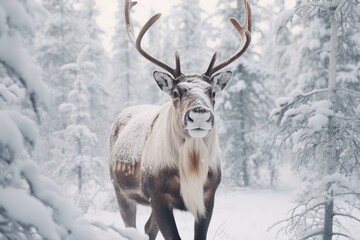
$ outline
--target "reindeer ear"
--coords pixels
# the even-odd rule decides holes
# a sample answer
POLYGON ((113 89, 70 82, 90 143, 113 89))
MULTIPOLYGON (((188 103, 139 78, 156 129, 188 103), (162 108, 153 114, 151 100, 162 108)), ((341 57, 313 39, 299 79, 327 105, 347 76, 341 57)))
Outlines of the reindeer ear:
POLYGON ((153 74, 153 76, 154 78, 161 90, 171 95, 174 87, 174 81, 175 81, 171 76, 166 73, 158 71, 154 71, 153 74))
POLYGON ((213 90, 214 92, 218 92, 222 91, 230 80, 232 76, 232 72, 230 71, 225 71, 227 72, 222 72, 218 73, 211 78, 211 81, 213 86, 213 90))

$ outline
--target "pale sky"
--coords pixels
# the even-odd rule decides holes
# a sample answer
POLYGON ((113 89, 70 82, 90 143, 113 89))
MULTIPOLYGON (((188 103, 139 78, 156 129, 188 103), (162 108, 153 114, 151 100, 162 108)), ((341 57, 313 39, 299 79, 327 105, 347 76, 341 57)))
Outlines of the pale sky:
MULTIPOLYGON (((96 0, 99 7, 100 12, 100 16, 98 18, 98 24, 103 28, 106 33, 106 36, 104 36, 104 45, 107 51, 111 52, 111 38, 114 33, 115 19, 115 15, 118 9, 118 4, 119 0, 96 0)), ((178 0, 137 0, 138 3, 136 7, 137 9, 133 16, 137 19, 141 21, 146 21, 150 16, 149 12, 152 10, 156 12, 161 12, 165 17, 171 7, 177 4, 178 0)), ((210 13, 213 12, 218 1, 212 0, 199 0, 204 10, 210 13)), ((286 1, 288 8, 293 7, 295 0, 286 1)), ((267 3, 273 0, 266 0, 267 3)), ((123 0, 122 3, 126 2, 123 0)))
MULTIPOLYGON (((99 7, 100 13, 98 20, 99 25, 103 28, 107 35, 104 38, 104 44, 107 51, 111 51, 111 38, 114 34, 115 18, 116 11, 118 10, 118 6, 119 0, 96 0, 99 7)), ((150 17, 149 11, 152 10, 157 12, 161 12, 165 17, 171 7, 177 4, 178 0, 150 0, 137 0, 138 3, 136 7, 137 9, 133 16, 138 19, 145 21, 150 17)), ((211 12, 215 7, 217 1, 202 1, 202 6, 206 11, 211 12)), ((124 0, 121 2, 125 2, 124 0)))

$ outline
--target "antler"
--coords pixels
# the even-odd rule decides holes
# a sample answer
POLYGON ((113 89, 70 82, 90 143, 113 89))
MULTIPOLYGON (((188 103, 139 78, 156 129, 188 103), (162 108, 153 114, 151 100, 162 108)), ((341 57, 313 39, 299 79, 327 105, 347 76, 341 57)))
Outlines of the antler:
POLYGON ((142 49, 141 44, 142 39, 145 34, 150 27, 160 18, 161 14, 159 13, 150 18, 142 28, 139 33, 137 37, 135 37, 133 25, 130 16, 131 8, 137 4, 137 2, 133 2, 130 0, 125 0, 125 19, 128 36, 135 47, 140 54, 151 62, 164 69, 173 75, 174 79, 181 75, 180 62, 180 60, 178 52, 175 52, 175 57, 176 65, 175 69, 157 59, 153 57, 142 49))
POLYGON ((244 9, 245 13, 245 22, 243 26, 241 26, 239 22, 234 18, 229 19, 236 30, 240 35, 241 40, 241 44, 237 51, 230 57, 217 65, 217 66, 214 67, 215 61, 216 63, 217 54, 215 51, 208 68, 206 72, 205 71, 205 75, 210 77, 212 74, 227 66, 238 58, 245 52, 249 45, 251 40, 251 28, 252 20, 251 9, 249 4, 247 0, 243 0, 244 9))

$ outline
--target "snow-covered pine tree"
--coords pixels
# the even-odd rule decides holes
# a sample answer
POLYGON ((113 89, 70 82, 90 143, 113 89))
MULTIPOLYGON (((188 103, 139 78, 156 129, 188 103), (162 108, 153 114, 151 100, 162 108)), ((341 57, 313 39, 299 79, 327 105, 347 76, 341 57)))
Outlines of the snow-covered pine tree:
MULTIPOLYGON (((239 59, 238 63, 233 65, 233 78, 224 92, 219 104, 222 112, 221 116, 225 126, 224 131, 221 136, 223 145, 224 178, 229 184, 237 186, 258 186, 256 185, 268 186, 272 184, 274 180, 274 167, 270 150, 271 140, 269 128, 267 120, 268 109, 271 108, 272 99, 264 87, 265 80, 269 79, 271 74, 261 60, 261 53, 262 49, 258 49, 252 46, 261 46, 265 38, 263 31, 259 26, 268 17, 263 14, 267 11, 259 11, 260 7, 256 1, 251 1, 253 19, 256 19, 252 31, 252 42, 247 52, 239 59)), ((218 7, 222 13, 222 23, 225 27, 218 27, 218 33, 220 46, 218 51, 223 58, 230 56, 238 46, 238 36, 229 22, 229 17, 234 17, 242 22, 244 18, 242 0, 235 0, 231 1, 220 1, 218 7)))
POLYGON ((0 66, 1 70, 0 81, 0 189, 0 239, 14 239, 18 240, 33 239, 51 239, 55 240, 66 239, 100 239, 90 225, 79 219, 78 211, 65 198, 60 188, 50 179, 42 175, 32 157, 32 153, 38 142, 37 123, 26 116, 23 112, 33 116, 29 111, 22 109, 23 102, 31 102, 32 109, 39 115, 38 108, 40 102, 48 106, 51 93, 42 80, 40 69, 22 43, 22 34, 27 33, 34 33, 35 29, 32 16, 43 9, 33 1, 0 1, 0 66))
MULTIPOLYGON (((169 64, 174 64, 174 52, 170 52, 176 50, 169 48, 170 47, 162 44, 168 36, 169 29, 166 29, 164 22, 166 21, 162 16, 157 24, 152 28, 155 28, 147 33, 148 44, 147 45, 147 49, 149 49, 149 52, 154 53, 160 59, 169 59, 169 64)), ((149 102, 154 104, 161 105, 170 100, 169 99, 168 96, 161 91, 159 91, 158 85, 153 81, 151 81, 151 75, 154 70, 159 70, 152 62, 146 61, 144 66, 146 70, 142 76, 143 80, 149 83, 146 86, 146 91, 149 98, 149 102)), ((151 10, 150 16, 154 15, 159 11, 151 10)))
MULTIPOLYGON (((62 171, 59 167, 72 158, 75 153, 71 151, 73 144, 69 144, 68 132, 69 126, 73 126, 74 122, 69 120, 69 115, 62 113, 59 109, 62 104, 69 102, 69 92, 75 93, 74 86, 83 86, 87 92, 87 103, 86 112, 91 120, 86 122, 87 127, 96 135, 99 140, 97 144, 91 144, 91 148, 86 153, 93 159, 106 159, 108 127, 110 123, 107 109, 108 93, 104 86, 108 77, 106 64, 107 58, 100 37, 102 32, 96 22, 97 11, 95 1, 88 0, 86 1, 77 1, 75 6, 73 1, 43 1, 50 14, 48 23, 40 26, 41 33, 38 39, 38 58, 44 70, 44 77, 52 88, 55 98, 50 108, 50 113, 44 116, 44 123, 41 129, 42 140, 41 148, 37 153, 44 171, 55 178, 65 188, 73 184, 77 185, 76 180, 72 181, 64 177, 69 175, 66 170, 62 171), (62 71, 62 66, 79 60, 79 55, 75 55, 87 46, 81 57, 81 85, 78 78, 72 71, 62 71)), ((74 101, 72 106, 80 111, 83 106, 75 105, 83 103, 74 101)), ((95 174, 100 177, 104 175, 95 174)))
POLYGON ((267 88, 271 91, 274 96, 284 96, 284 88, 278 86, 287 86, 293 79, 288 79, 289 75, 288 72, 289 54, 285 54, 290 50, 288 48, 292 39, 293 35, 290 28, 286 27, 286 23, 288 22, 289 16, 292 16, 294 11, 293 9, 285 9, 285 0, 277 0, 273 2, 272 8, 268 8, 270 15, 268 20, 271 24, 266 32, 267 37, 264 43, 264 50, 262 54, 262 62, 266 63, 267 67, 272 70, 272 79, 266 82, 267 88))
POLYGON ((89 128, 97 135, 99 142, 91 149, 91 155, 94 157, 100 157, 103 159, 107 159, 108 144, 109 126, 111 125, 112 117, 109 113, 110 107, 110 88, 108 85, 110 74, 109 75, 110 68, 108 65, 109 59, 105 51, 101 37, 104 33, 97 23, 96 19, 98 15, 98 8, 95 0, 83 0, 79 15, 82 29, 84 33, 81 40, 83 49, 87 48, 86 54, 84 57, 90 65, 82 71, 83 81, 89 93, 89 112, 91 120, 88 123, 89 128))
POLYGON ((168 18, 162 21, 166 23, 163 28, 163 44, 164 48, 163 52, 167 54, 166 58, 171 64, 175 64, 174 59, 175 50, 179 52, 181 63, 181 68, 182 72, 187 73, 203 71, 205 72, 211 58, 211 53, 206 45, 212 40, 208 37, 212 31, 212 27, 209 20, 204 19, 204 11, 200 5, 199 0, 185 0, 180 2, 171 9, 168 18))
MULTIPOLYGON (((129 39, 127 33, 124 15, 124 0, 118 0, 118 10, 116 13, 116 18, 115 33, 112 40, 113 46, 111 65, 112 69, 111 79, 112 93, 111 91, 112 99, 112 104, 115 110, 113 112, 117 114, 126 106, 138 103, 140 97, 137 90, 139 86, 145 86, 141 81, 147 80, 142 78, 141 71, 138 70, 141 69, 139 59, 139 55, 129 39)), ((133 23, 136 27, 136 19, 133 19, 133 23)))
POLYGON ((48 13, 47 18, 40 19, 37 23, 39 31, 36 37, 36 56, 43 71, 43 78, 52 90, 52 94, 53 98, 47 111, 43 113, 42 120, 42 124, 40 127, 40 135, 41 135, 39 147, 35 154, 38 161, 45 174, 51 176, 53 169, 63 161, 63 157, 65 142, 64 132, 66 119, 58 110, 59 105, 66 101, 68 93, 72 87, 74 80, 73 75, 59 69, 65 64, 75 61, 76 55, 81 49, 80 39, 77 34, 81 32, 81 25, 73 5, 69 0, 44 0, 43 4, 48 13))
MULTIPOLYGON (((347 88, 339 88, 338 86, 343 84, 341 70, 341 55, 338 47, 346 45, 344 33, 348 31, 356 35, 359 30, 354 31, 350 27, 360 27, 353 22, 359 22, 359 15, 355 14, 359 9, 359 3, 352 1, 339 1, 317 2, 310 3, 306 1, 299 1, 295 10, 295 15, 305 22, 314 22, 315 26, 307 23, 307 27, 316 26, 317 30, 322 29, 320 23, 325 24, 324 32, 316 37, 312 36, 310 43, 315 43, 318 48, 324 41, 329 43, 326 49, 313 49, 304 55, 298 56, 300 63, 299 68, 308 63, 301 58, 314 58, 314 55, 327 53, 321 58, 324 69, 315 69, 313 74, 327 73, 326 82, 326 88, 320 89, 313 89, 305 94, 300 90, 293 91, 290 97, 282 98, 277 101, 278 108, 273 114, 280 125, 279 134, 284 141, 291 138, 295 143, 294 149, 297 154, 299 164, 311 170, 312 174, 306 173, 308 183, 299 196, 300 204, 294 208, 286 226, 284 228, 290 235, 291 239, 315 239, 320 236, 325 240, 330 240, 337 236, 342 238, 355 239, 352 233, 352 222, 360 224, 360 210, 358 206, 360 200, 359 181, 358 175, 360 167, 357 157, 360 152, 359 143, 359 129, 357 125, 359 115, 353 105, 343 106, 341 96, 342 92, 346 92, 349 99, 357 99, 360 93, 347 88), (339 28, 343 31, 340 35, 339 28), (324 35, 329 37, 323 39, 324 35)), ((305 74, 305 78, 299 75, 300 81, 311 76, 311 70, 305 74)), ((304 27, 305 35, 316 31, 304 27)), ((358 60, 347 57, 347 64, 358 60)), ((355 71, 353 76, 347 76, 353 79, 357 77, 355 71)), ((306 45, 302 41, 301 46, 306 45)), ((307 71, 312 68, 308 66, 307 71)))
POLYGON ((89 100, 92 96, 87 86, 89 79, 89 75, 93 74, 96 69, 96 65, 90 61, 86 60, 91 49, 91 46, 85 46, 80 52, 75 63, 70 63, 62 66, 62 71, 69 71, 75 75, 75 81, 73 85, 73 89, 68 93, 68 101, 60 105, 59 110, 68 118, 67 126, 64 132, 66 143, 63 161, 57 167, 54 172, 58 174, 59 179, 65 179, 67 182, 70 179, 76 179, 76 181, 70 181, 71 184, 76 186, 76 200, 85 213, 91 203, 89 197, 92 192, 96 192, 96 188, 103 187, 106 172, 103 159, 99 155, 95 155, 93 150, 98 143, 98 136, 93 132, 89 126, 93 120, 90 113, 91 107, 91 101, 89 100))
POLYGON ((66 98, 66 95, 72 82, 67 76, 62 76, 63 72, 59 71, 59 68, 63 65, 76 59, 76 54, 81 48, 81 43, 78 35, 81 31, 81 26, 75 10, 72 4, 67 0, 44 0, 43 2, 44 6, 49 13, 48 19, 41 19, 37 24, 39 29, 39 33, 37 37, 37 43, 38 49, 37 57, 44 71, 43 75, 49 85, 56 87, 55 98, 55 104, 58 105, 66 98))

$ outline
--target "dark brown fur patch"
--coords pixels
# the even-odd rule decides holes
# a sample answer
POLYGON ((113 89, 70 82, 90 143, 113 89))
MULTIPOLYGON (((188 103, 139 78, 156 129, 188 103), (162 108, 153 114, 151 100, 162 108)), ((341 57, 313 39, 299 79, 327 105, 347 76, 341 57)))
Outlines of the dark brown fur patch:
POLYGON ((119 161, 117 161, 113 164, 115 164, 113 171, 113 176, 114 180, 119 187, 124 191, 129 190, 133 190, 138 189, 140 188, 140 184, 141 176, 139 163, 127 163, 119 161))
POLYGON ((215 192, 220 183, 221 179, 221 171, 219 167, 217 170, 213 171, 214 170, 209 170, 207 179, 204 185, 204 198, 205 200, 212 196, 215 192))
POLYGON ((198 152, 194 149, 192 149, 189 153, 190 170, 193 173, 197 173, 195 174, 199 173, 200 158, 198 152))
POLYGON ((181 210, 185 210, 185 206, 183 202, 182 198, 180 194, 180 184, 179 173, 177 169, 164 169, 155 175, 147 173, 144 177, 142 186, 144 192, 147 197, 152 199, 152 201, 160 198, 168 204, 168 205, 181 210))

